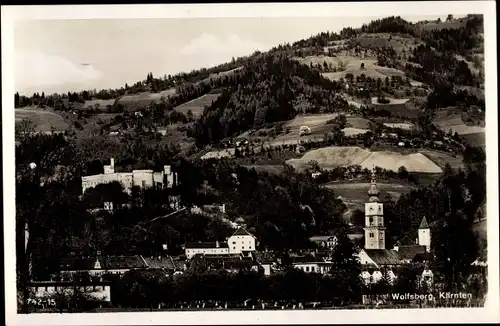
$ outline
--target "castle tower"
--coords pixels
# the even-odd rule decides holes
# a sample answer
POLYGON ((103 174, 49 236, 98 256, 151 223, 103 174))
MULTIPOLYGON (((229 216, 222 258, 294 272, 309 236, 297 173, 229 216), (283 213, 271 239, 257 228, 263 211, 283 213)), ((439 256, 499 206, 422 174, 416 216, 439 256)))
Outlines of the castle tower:
POLYGON ((379 197, 380 192, 377 186, 376 181, 375 170, 373 167, 371 185, 368 192, 369 198, 367 203, 365 203, 365 249, 385 249, 385 230, 383 214, 383 205, 379 197))
POLYGON ((426 246, 426 251, 430 253, 431 239, 431 235, 430 228, 426 220, 425 216, 424 216, 420 224, 418 231, 418 244, 424 246, 426 246))

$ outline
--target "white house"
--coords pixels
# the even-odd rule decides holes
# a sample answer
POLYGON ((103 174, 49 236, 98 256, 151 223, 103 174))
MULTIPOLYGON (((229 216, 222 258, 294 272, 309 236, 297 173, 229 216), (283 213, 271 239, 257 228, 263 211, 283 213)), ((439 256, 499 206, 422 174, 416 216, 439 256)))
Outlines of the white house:
POLYGON ((216 241, 214 242, 198 242, 186 243, 185 248, 185 254, 187 259, 191 259, 194 256, 198 254, 207 255, 227 255, 230 253, 227 242, 220 242, 216 241))
POLYGON ((322 248, 333 249, 337 243, 337 237, 328 235, 326 236, 314 236, 309 238, 310 241, 315 243, 322 248))
POLYGON ((256 251, 256 240, 255 236, 250 233, 243 228, 239 228, 232 236, 228 238, 229 254, 239 254, 245 251, 256 251))

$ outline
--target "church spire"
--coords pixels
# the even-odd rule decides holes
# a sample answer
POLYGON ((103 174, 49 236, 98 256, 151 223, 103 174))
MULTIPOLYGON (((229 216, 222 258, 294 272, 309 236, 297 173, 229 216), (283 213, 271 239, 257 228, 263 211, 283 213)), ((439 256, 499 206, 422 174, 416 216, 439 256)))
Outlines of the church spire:
POLYGON ((378 202, 380 201, 378 197, 380 193, 376 183, 376 177, 375 166, 373 166, 371 176, 371 185, 369 190, 368 191, 368 195, 370 196, 369 201, 370 202, 378 202))

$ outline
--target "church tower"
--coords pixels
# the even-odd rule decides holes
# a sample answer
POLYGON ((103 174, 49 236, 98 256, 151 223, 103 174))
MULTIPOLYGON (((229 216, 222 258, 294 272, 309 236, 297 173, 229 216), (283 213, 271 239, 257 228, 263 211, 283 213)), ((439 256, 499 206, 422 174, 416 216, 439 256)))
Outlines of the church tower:
POLYGON ((425 216, 424 216, 420 224, 418 231, 418 244, 422 246, 426 246, 426 251, 430 253, 431 239, 431 235, 430 228, 426 220, 425 216))
POLYGON ((373 167, 371 185, 368 192, 369 198, 367 203, 365 203, 365 229, 364 227, 365 235, 365 249, 385 249, 385 230, 383 212, 383 205, 379 197, 380 192, 376 183, 375 170, 373 167))

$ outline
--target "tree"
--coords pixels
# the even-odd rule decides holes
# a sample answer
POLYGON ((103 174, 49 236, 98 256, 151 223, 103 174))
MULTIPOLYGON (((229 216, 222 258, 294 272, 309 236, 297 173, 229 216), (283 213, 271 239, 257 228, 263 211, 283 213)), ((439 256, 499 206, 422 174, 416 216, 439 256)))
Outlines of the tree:
POLYGON ((449 22, 453 20, 454 18, 452 14, 448 14, 447 19, 446 17, 446 22, 449 22))
POLYGON ((332 257, 332 268, 330 272, 338 285, 338 292, 343 302, 355 302, 360 299, 362 282, 360 277, 361 267, 359 260, 356 255, 357 251, 354 245, 348 237, 346 228, 341 228, 337 235, 337 243, 333 250, 332 257))
POLYGON ((363 70, 365 67, 365 65, 362 61, 360 68, 361 69, 363 70))
POLYGON ((27 118, 24 118, 20 121, 15 124, 15 139, 18 141, 23 141, 28 136, 34 132, 35 130, 36 125, 34 121, 29 118, 25 117, 27 118))

